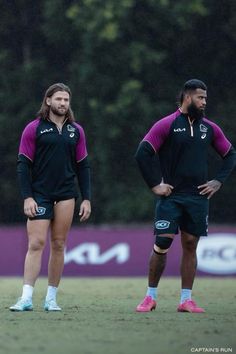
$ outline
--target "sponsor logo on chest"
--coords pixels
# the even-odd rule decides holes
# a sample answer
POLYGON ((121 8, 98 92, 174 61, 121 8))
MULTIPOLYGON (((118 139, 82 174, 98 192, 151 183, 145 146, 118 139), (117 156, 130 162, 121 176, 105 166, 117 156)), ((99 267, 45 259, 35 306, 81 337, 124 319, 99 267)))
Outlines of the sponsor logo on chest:
POLYGON ((69 124, 67 126, 67 130, 70 132, 75 132, 75 128, 69 124))
POLYGON ((186 128, 178 128, 173 130, 175 131, 173 132, 182 132, 186 131, 186 128))
POLYGON ((48 128, 50 129, 45 129, 40 131, 41 134, 48 133, 48 132, 52 132, 53 130, 53 128, 48 128))
POLYGON ((68 124, 67 127, 67 131, 70 132, 69 137, 72 138, 75 136, 75 129, 72 125, 68 124))
POLYGON ((205 125, 201 124, 200 125, 200 132, 206 133, 208 130, 208 129, 205 125))
POLYGON ((201 135, 201 139, 205 139, 207 135, 206 132, 207 134, 208 129, 205 125, 201 124, 200 123, 200 128, 199 126, 200 131, 202 134, 201 135))

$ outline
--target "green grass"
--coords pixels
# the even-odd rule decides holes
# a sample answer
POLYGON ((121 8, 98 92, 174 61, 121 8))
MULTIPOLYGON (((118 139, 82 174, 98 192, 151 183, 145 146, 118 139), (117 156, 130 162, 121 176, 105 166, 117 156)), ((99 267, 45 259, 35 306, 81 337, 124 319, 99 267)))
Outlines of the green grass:
POLYGON ((179 279, 163 278, 160 284, 158 308, 150 313, 137 313, 133 310, 143 296, 146 288, 146 278, 63 278, 58 294, 58 304, 64 308, 62 313, 45 313, 42 308, 47 282, 45 278, 40 278, 36 285, 34 297, 34 312, 14 313, 9 311, 8 307, 15 302, 16 298, 20 295, 22 280, 18 278, 0 278, 0 292, 1 296, 0 313, 0 354, 34 354, 38 353, 75 354, 179 354, 192 353, 191 348, 232 348, 236 353, 235 315, 236 311, 235 278, 195 279, 194 296, 200 306, 206 307, 206 314, 199 314, 177 313, 176 308, 179 298, 179 291, 180 283, 179 279))

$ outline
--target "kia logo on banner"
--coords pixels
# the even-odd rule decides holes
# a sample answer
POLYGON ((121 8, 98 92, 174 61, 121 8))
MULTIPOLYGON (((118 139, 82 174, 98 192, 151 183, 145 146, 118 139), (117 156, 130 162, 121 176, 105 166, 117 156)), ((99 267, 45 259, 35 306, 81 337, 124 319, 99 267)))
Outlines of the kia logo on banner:
POLYGON ((70 250, 65 252, 65 265, 71 262, 75 262, 77 264, 82 264, 99 265, 104 264, 108 262, 114 258, 119 265, 128 261, 130 256, 130 249, 128 243, 119 243, 113 246, 107 250, 105 252, 101 253, 99 244, 95 243, 83 243, 70 250))
POLYGON ((223 275, 232 274, 236 273, 236 238, 235 234, 227 233, 215 233, 206 238, 202 238, 200 239, 197 251, 198 261, 198 269, 201 271, 210 273, 223 275))

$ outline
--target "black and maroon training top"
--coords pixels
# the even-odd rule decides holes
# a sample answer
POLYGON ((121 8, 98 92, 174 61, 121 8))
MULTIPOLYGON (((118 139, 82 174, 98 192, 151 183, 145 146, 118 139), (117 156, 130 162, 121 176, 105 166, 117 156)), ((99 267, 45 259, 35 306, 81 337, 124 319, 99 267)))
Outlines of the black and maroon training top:
POLYGON ((158 184, 162 181, 174 186, 173 192, 178 193, 186 192, 188 193, 199 194, 198 186, 207 182, 208 176, 208 154, 209 148, 211 145, 223 159, 223 166, 214 178, 223 183, 234 167, 236 162, 236 153, 231 144, 217 124, 206 118, 190 121, 187 114, 183 114, 179 109, 177 111, 167 116, 156 122, 145 136, 138 148, 136 158, 143 176, 150 189, 158 184), (153 160, 154 154, 158 154, 159 162, 153 160))

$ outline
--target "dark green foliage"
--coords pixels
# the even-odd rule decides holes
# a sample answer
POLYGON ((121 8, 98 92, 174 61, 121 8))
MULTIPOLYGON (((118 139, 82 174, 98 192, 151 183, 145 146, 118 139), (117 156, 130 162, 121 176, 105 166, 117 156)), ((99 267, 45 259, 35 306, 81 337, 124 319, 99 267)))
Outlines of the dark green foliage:
MULTIPOLYGON (((206 82, 209 88, 208 116, 218 123, 236 146, 236 111, 234 97, 236 86, 236 73, 234 69, 236 41, 236 6, 234 0, 178 0, 88 0, 74 1, 70 0, 12 1, 1 1, 0 46, 0 70, 1 88, 0 93, 1 173, 0 177, 1 191, 1 213, 0 222, 18 222, 22 220, 22 205, 16 179, 16 158, 20 135, 25 124, 34 118, 47 87, 55 82, 64 82, 71 87, 73 94, 72 106, 77 118, 86 130, 93 178, 93 211, 92 222, 143 222, 153 219, 153 197, 142 181, 134 159, 134 154, 141 139, 153 123, 176 108, 176 97, 183 83, 188 79, 196 77, 206 82)), ((234 222, 236 191, 233 187, 234 174, 214 199, 211 222, 234 222), (222 201, 227 199, 227 204, 222 212, 222 201)), ((212 161, 210 171, 217 162, 212 161)))

